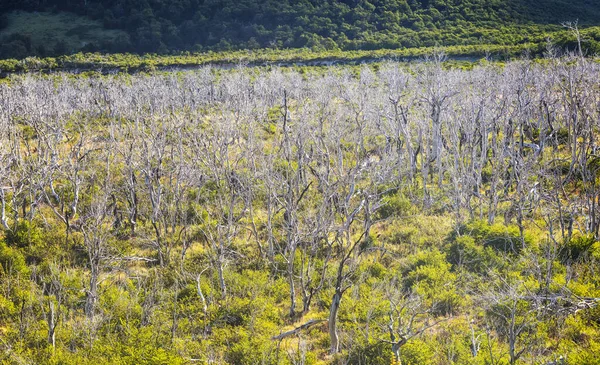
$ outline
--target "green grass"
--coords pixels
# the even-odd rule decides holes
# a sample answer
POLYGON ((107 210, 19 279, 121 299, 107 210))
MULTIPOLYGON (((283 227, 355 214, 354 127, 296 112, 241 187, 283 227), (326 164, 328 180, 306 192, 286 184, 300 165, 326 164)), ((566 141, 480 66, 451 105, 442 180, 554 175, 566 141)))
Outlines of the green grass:
POLYGON ((473 62, 486 57, 487 53, 502 59, 518 57, 529 51, 535 53, 541 52, 540 44, 527 43, 519 45, 508 46, 492 45, 469 45, 463 46, 411 48, 396 50, 352 51, 313 51, 305 49, 236 51, 225 52, 185 53, 177 55, 165 55, 147 54, 143 55, 123 54, 79 53, 73 55, 50 58, 29 57, 22 60, 0 60, 0 73, 60 70, 68 71, 73 69, 94 71, 98 70, 117 69, 121 71, 153 71, 171 67, 189 67, 209 65, 287 65, 294 64, 310 66, 325 65, 324 61, 336 61, 347 64, 358 63, 365 61, 392 59, 415 59, 431 55, 436 52, 441 51, 455 59, 462 59, 473 62))

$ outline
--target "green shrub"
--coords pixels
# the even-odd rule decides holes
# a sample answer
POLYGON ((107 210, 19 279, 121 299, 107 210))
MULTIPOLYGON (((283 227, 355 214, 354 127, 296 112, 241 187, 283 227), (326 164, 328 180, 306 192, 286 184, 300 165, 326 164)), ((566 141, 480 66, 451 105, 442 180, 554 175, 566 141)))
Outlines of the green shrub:
POLYGON ((34 222, 31 222, 27 220, 20 220, 17 225, 13 230, 7 230, 5 233, 6 238, 5 239, 7 244, 14 247, 23 248, 33 247, 42 245, 42 236, 43 238, 42 230, 37 227, 34 222))
POLYGON ((568 128, 564 127, 560 128, 559 128, 556 135, 557 140, 560 145, 563 145, 568 143, 570 133, 568 128))
POLYGON ((401 348, 400 353, 400 357, 403 365, 422 365, 435 364, 434 359, 434 353, 432 348, 424 341, 420 339, 413 339, 401 348))
POLYGON ((26 264, 25 259, 23 255, 18 249, 11 247, 7 246, 3 241, 0 241, 0 273, 11 274, 15 273, 19 273, 23 275, 28 275, 29 269, 26 264))
POLYGON ((350 350, 347 363, 352 364, 379 365, 388 365, 392 363, 393 357, 391 349, 391 345, 380 341, 364 343, 354 344, 350 350))
POLYGON ((451 264, 447 262, 445 254, 437 250, 433 250, 428 252, 421 252, 410 258, 410 262, 407 268, 403 270, 404 284, 407 289, 411 288, 418 294, 427 300, 432 307, 432 313, 435 315, 446 315, 456 312, 460 306, 462 298, 458 295, 455 285, 456 275, 450 271, 451 264))
POLYGON ((378 217, 381 219, 385 219, 391 217, 400 217, 410 215, 412 211, 412 204, 410 200, 401 194, 398 193, 393 195, 387 196, 383 199, 383 205, 378 211, 378 217))
POLYGON ((590 234, 586 235, 580 235, 574 236, 564 242, 561 246, 559 250, 559 257, 563 263, 568 263, 581 261, 590 255, 592 251, 592 248, 597 241, 595 239, 593 235, 590 234))
POLYGON ((277 353, 273 347, 274 343, 245 332, 239 331, 236 339, 229 347, 226 356, 227 363, 232 365, 277 364, 281 363, 277 358, 277 353))
POLYGON ((490 247, 485 247, 481 245, 477 245, 474 238, 470 236, 457 236, 450 244, 447 248, 447 253, 448 261, 453 265, 459 267, 463 267, 472 272, 483 274, 487 272, 490 267, 498 266, 499 262, 499 258, 490 247))
POLYGON ((476 243, 492 248, 497 251, 508 253, 519 253, 523 247, 523 240, 527 247, 533 243, 532 237, 526 234, 522 238, 519 228, 514 225, 504 225, 497 223, 491 225, 482 220, 473 220, 459 227, 458 233, 454 232, 449 239, 454 240, 459 236, 464 235, 472 237, 476 243))

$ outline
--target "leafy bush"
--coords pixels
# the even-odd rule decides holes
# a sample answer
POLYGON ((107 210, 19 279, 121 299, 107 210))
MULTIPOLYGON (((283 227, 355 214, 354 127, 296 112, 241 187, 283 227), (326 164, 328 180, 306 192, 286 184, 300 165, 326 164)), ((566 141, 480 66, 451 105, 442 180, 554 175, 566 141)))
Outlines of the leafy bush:
POLYGON ((409 260, 409 264, 403 271, 404 283, 407 288, 412 288, 415 292, 428 300, 433 309, 433 313, 437 315, 444 315, 456 312, 461 303, 461 298, 458 294, 455 287, 456 275, 450 271, 451 264, 447 262, 445 254, 437 250, 419 253, 413 256, 409 260))
POLYGON ((482 220, 474 220, 460 226, 457 233, 455 232, 450 236, 450 240, 456 240, 459 235, 463 235, 472 237, 476 243, 492 248, 497 251, 508 253, 519 253, 523 247, 523 240, 526 247, 533 243, 533 239, 530 235, 526 234, 522 238, 518 227, 514 225, 504 225, 497 223, 491 225, 482 220))
POLYGON ((402 364, 407 365, 431 365, 435 364, 434 359, 434 352, 431 346, 426 342, 420 339, 416 339, 409 342, 401 348, 400 353, 402 364))
POLYGON ((361 343, 354 344, 348 355, 348 363, 351 364, 380 365, 388 365, 392 363, 393 359, 393 355, 391 349, 391 345, 380 341, 375 341, 377 342, 361 343))
POLYGON ((18 249, 11 247, 7 246, 5 242, 0 241, 0 266, 1 272, 6 274, 19 273, 25 275, 28 273, 28 268, 25 261, 25 257, 23 255, 18 249))
POLYGON ((378 211, 378 217, 381 219, 385 219, 391 217, 400 217, 410 215, 412 210, 412 204, 410 200, 399 193, 395 193, 397 194, 386 196, 383 200, 383 205, 378 211))
POLYGON ((42 246, 43 234, 42 230, 37 227, 35 223, 27 220, 20 220, 17 225, 14 229, 5 231, 5 238, 6 242, 9 246, 13 246, 19 248, 26 248, 38 246, 42 246))
POLYGON ((486 247, 476 244, 475 239, 470 236, 457 236, 447 247, 448 261, 452 264, 458 267, 463 267, 470 271, 482 274, 485 274, 490 268, 499 264, 499 258, 493 251, 491 247, 486 247))
POLYGON ((586 235, 577 235, 572 237, 564 242, 561 246, 559 250, 559 257, 563 263, 568 263, 581 261, 590 255, 595 244, 597 242, 592 234, 586 235))
POLYGON ((236 339, 228 349, 226 355, 226 360, 228 364, 236 365, 273 364, 273 365, 282 363, 277 358, 277 354, 274 348, 275 344, 265 340, 255 335, 250 334, 244 331, 239 331, 236 339))

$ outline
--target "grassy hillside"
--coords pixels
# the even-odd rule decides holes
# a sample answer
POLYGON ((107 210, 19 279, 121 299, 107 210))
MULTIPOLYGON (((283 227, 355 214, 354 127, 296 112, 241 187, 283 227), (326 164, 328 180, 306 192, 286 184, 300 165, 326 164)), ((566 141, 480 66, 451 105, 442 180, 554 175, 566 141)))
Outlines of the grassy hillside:
POLYGON ((65 12, 54 13, 46 12, 34 12, 14 11, 6 14, 4 27, 0 32, 0 37, 3 41, 0 47, 0 54, 9 54, 17 58, 22 58, 34 54, 42 56, 53 54, 66 54, 85 49, 91 45, 100 44, 116 44, 121 39, 127 39, 127 35, 124 31, 104 28, 102 22, 85 17, 65 12))
POLYGON ((23 1, 9 1, 4 10, 67 12, 71 13, 45 14, 6 13, 0 23, 6 27, 0 34, 0 58, 20 58, 25 53, 32 55, 57 55, 76 50, 119 52, 147 52, 192 51, 306 47, 316 50, 357 50, 410 48, 419 47, 486 44, 513 45, 530 42, 532 38, 543 39, 560 30, 560 22, 578 19, 584 27, 598 24, 600 16, 600 3, 589 0, 566 1, 562 0, 383 0, 277 1, 255 0, 209 0, 141 1, 137 0, 69 1, 46 0, 41 2, 23 1), (37 47, 26 47, 28 43, 39 43, 41 38, 31 28, 43 28, 53 23, 65 23, 70 24, 56 33, 57 45, 49 45, 41 50, 37 47), (81 22, 85 34, 76 40, 77 22, 81 22), (122 30, 125 34, 106 32, 106 28, 122 30), (91 25, 89 18, 98 21, 91 25))
POLYGON ((597 1, 593 0, 515 0, 514 2, 523 10, 522 17, 537 23, 559 23, 568 20, 575 20, 577 19, 586 24, 597 24, 600 14, 600 6, 597 1))
POLYGON ((440 62, 307 69, 300 72, 290 68, 201 69, 183 72, 103 75, 12 75, 0 84, 0 364, 72 364, 355 365, 597 365, 600 348, 600 141, 600 65, 581 58, 556 58, 544 62, 522 61, 478 66, 471 70, 444 69, 440 62))

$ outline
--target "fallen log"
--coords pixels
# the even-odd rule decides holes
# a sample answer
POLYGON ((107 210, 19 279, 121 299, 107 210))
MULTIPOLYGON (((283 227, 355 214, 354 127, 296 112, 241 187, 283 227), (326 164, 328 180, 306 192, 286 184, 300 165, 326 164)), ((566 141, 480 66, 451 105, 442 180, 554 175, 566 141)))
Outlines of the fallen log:
POLYGON ((306 330, 315 325, 326 321, 324 320, 314 320, 314 319, 302 324, 302 325, 291 330, 280 334, 271 338, 271 340, 281 340, 287 337, 291 336, 296 335, 302 331, 302 330, 306 330))

